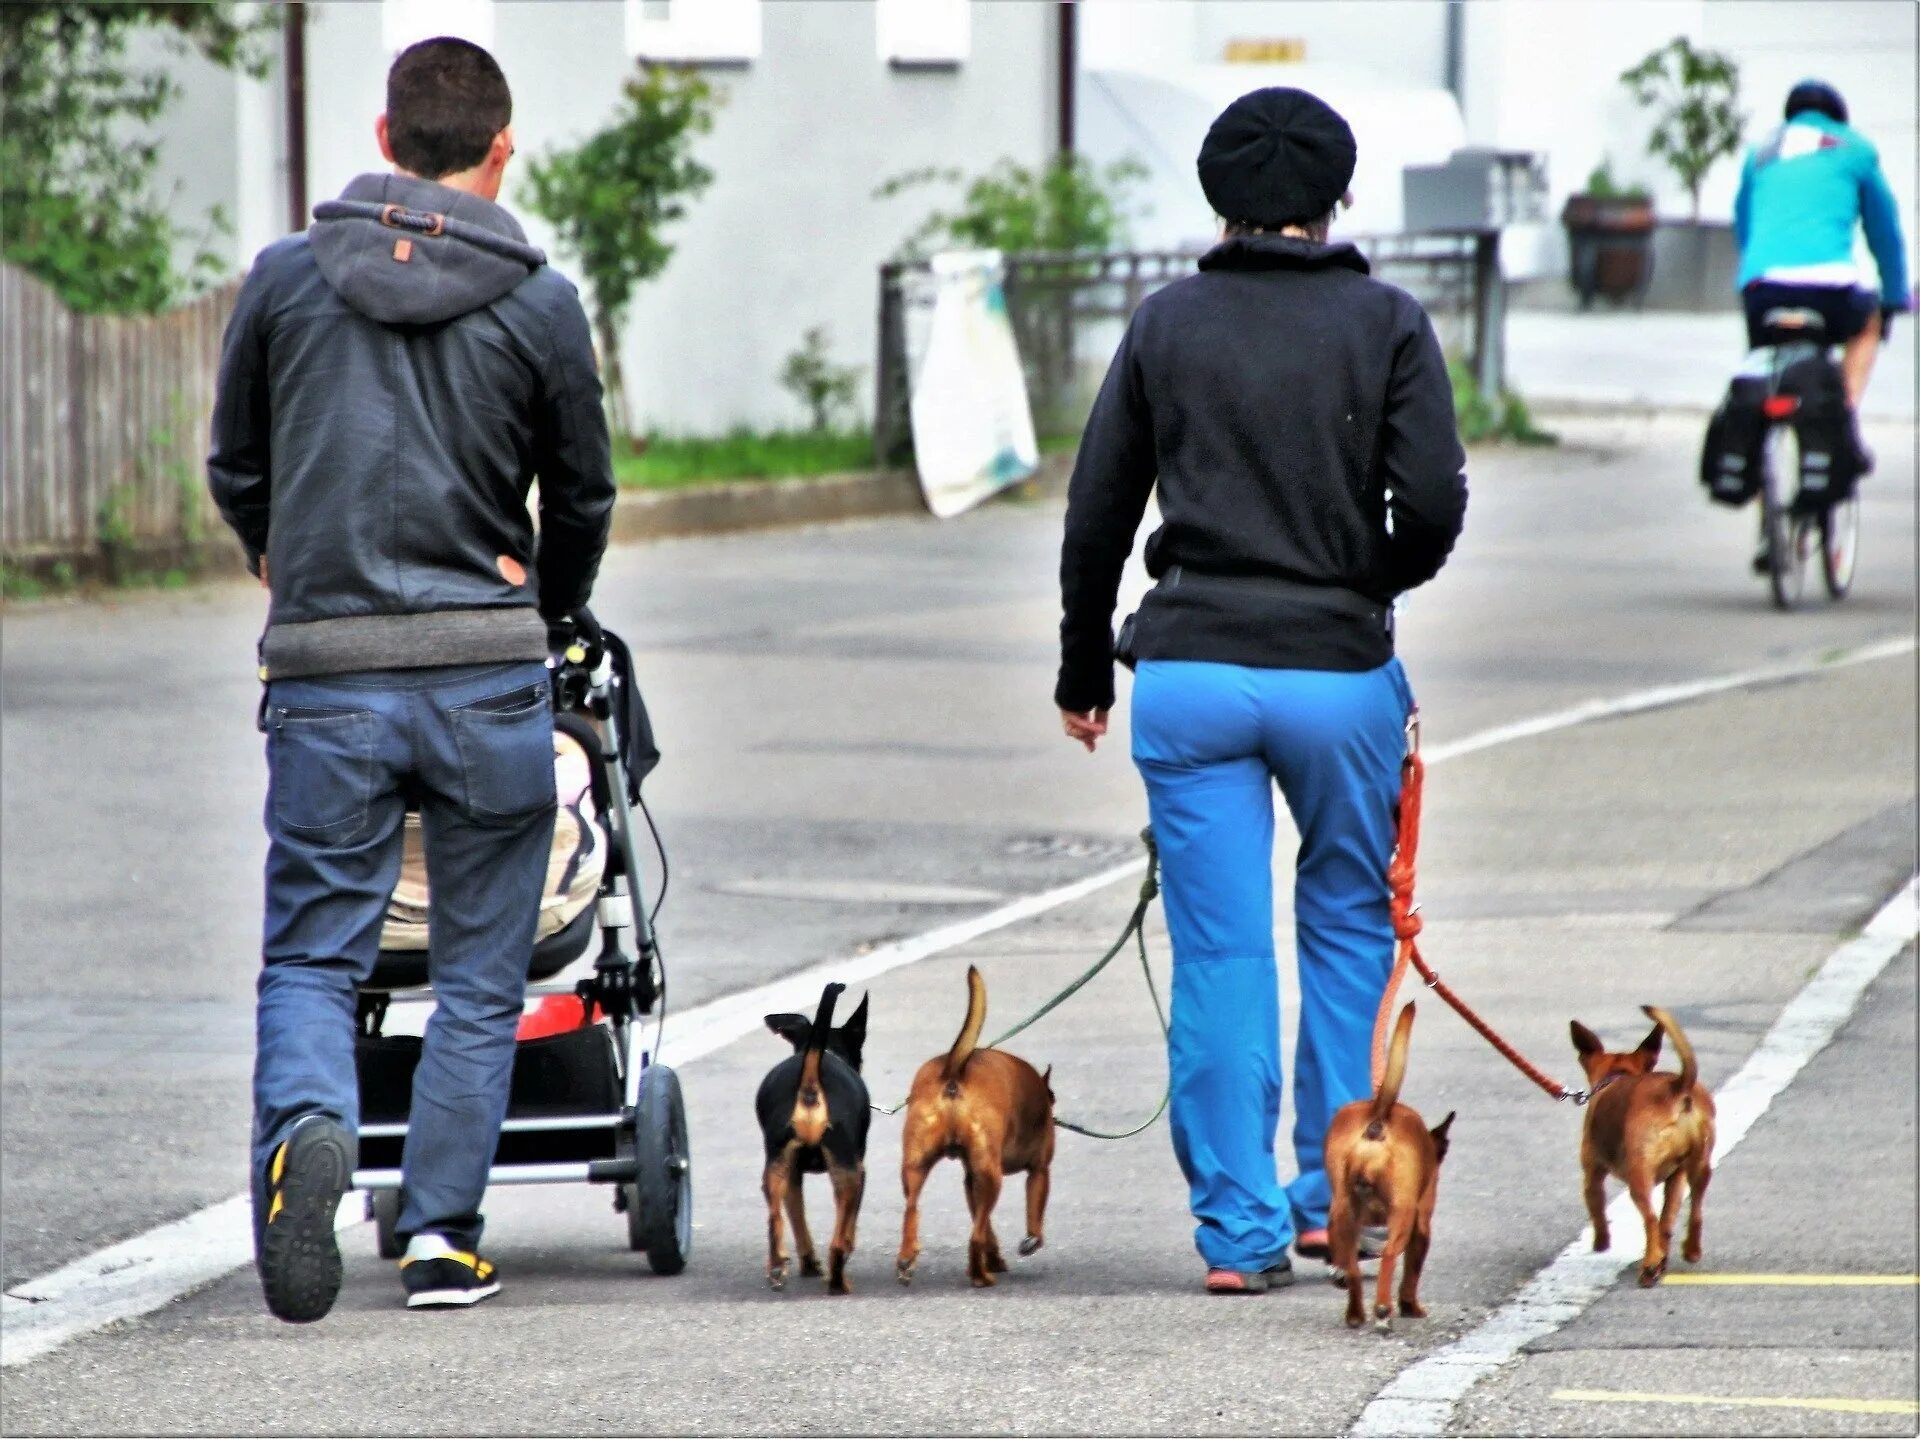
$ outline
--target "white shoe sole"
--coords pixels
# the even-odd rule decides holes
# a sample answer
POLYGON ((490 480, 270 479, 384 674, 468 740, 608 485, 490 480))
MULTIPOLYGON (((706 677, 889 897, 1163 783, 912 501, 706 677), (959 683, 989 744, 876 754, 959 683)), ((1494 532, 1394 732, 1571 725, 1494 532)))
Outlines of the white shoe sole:
POLYGON ((501 1287, 498 1281, 469 1288, 434 1290, 424 1291, 408 1295, 406 1303, 408 1308, 439 1307, 461 1307, 470 1306, 498 1293, 501 1287))

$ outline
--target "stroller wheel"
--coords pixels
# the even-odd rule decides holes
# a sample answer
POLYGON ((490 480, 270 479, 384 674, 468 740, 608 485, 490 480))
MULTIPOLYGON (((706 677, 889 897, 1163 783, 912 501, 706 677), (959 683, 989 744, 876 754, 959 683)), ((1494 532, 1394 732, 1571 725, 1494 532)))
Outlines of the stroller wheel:
POLYGON ((401 1207, 401 1193, 396 1189, 368 1190, 366 1197, 367 1215, 375 1225, 378 1254, 382 1259, 397 1260, 403 1256, 406 1247, 398 1239, 397 1228, 401 1207))
POLYGON ((627 1188, 625 1207, 631 1248, 644 1251, 654 1271, 665 1276, 682 1272, 691 1250, 692 1191, 690 1173, 690 1149, 684 1103, 676 1072, 662 1064, 648 1067, 642 1081, 634 1124, 634 1153, 639 1167, 635 1182, 627 1188))

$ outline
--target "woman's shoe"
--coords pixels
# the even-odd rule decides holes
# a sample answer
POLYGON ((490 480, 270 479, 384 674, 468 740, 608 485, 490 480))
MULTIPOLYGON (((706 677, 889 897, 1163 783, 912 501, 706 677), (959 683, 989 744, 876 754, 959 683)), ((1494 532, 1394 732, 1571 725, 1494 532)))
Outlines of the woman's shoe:
POLYGON ((1220 1268, 1209 1268, 1204 1285, 1209 1293, 1228 1295, 1261 1295, 1272 1289, 1290 1287, 1295 1280, 1291 1262, 1283 1258, 1275 1264, 1262 1270, 1248 1271, 1220 1268))
MULTIPOLYGON (((1300 1257, 1331 1262, 1330 1242, 1325 1228, 1302 1232, 1296 1240, 1295 1251, 1300 1257)), ((1366 1226, 1360 1230, 1358 1244, 1358 1257, 1363 1260, 1377 1259, 1384 1250, 1387 1238, 1385 1226, 1366 1226)))

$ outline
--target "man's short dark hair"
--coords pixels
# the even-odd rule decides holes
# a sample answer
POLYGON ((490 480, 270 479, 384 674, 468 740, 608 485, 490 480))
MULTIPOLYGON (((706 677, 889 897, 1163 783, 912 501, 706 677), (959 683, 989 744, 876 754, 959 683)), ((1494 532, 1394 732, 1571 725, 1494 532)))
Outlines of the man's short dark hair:
POLYGON ((482 47, 453 37, 422 40, 399 53, 387 77, 386 107, 389 143, 395 164, 411 174, 434 180, 474 168, 484 160, 494 137, 512 122, 512 101, 505 77, 494 58, 482 47))

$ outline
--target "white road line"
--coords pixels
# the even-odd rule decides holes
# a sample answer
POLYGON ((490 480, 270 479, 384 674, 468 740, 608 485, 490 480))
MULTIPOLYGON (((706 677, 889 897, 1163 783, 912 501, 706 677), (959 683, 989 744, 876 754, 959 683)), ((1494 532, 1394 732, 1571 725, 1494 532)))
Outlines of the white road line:
MULTIPOLYGON (((137 1317, 193 1292, 252 1261, 249 1201, 243 1194, 84 1257, 40 1278, 17 1285, 0 1298, 0 1368, 31 1362, 72 1339, 119 1320, 137 1317)), ((663 1057, 678 1066, 689 1064, 760 1028, 765 1012, 811 1008, 828 979, 856 985, 1141 875, 1145 860, 1135 860, 908 939, 877 947, 868 953, 827 961, 735 995, 725 996, 669 1018, 663 1057)), ((1916 637, 1908 636, 1839 652, 1818 660, 1764 667, 1597 700, 1470 735, 1425 751, 1430 764, 1591 722, 1678 704, 1739 688, 1775 682, 1913 652, 1916 637)), ((342 1228, 360 1221, 360 1196, 349 1194, 340 1211, 342 1228)))
MULTIPOLYGON (((1572 1322, 1613 1285, 1620 1271, 1638 1260, 1641 1226, 1630 1196, 1621 1192, 1609 1207, 1606 1217, 1617 1238, 1613 1251, 1592 1253, 1590 1226, 1514 1296, 1465 1336, 1404 1369, 1370 1401, 1349 1433, 1353 1436, 1429 1436, 1446 1434, 1458 1404, 1476 1384, 1516 1358, 1522 1349, 1572 1322)), ((1741 1069, 1716 1092, 1716 1164, 1734 1149, 1768 1107, 1851 1016, 1869 985, 1915 936, 1920 924, 1920 876, 1916 876, 1877 913, 1857 938, 1837 949, 1784 1009, 1741 1069)))

